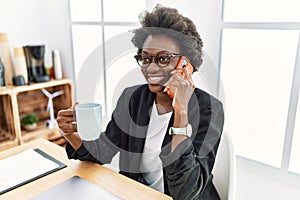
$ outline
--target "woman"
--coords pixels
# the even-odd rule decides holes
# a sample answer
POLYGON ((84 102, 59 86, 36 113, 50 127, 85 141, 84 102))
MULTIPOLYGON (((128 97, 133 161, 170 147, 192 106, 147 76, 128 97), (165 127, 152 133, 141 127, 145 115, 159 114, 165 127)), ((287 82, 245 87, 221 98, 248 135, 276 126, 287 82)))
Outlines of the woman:
POLYGON ((195 87, 186 66, 190 63, 193 67, 193 71, 197 70, 202 62, 202 41, 192 21, 178 13, 176 9, 156 6, 153 12, 145 12, 141 19, 142 27, 134 31, 133 44, 139 49, 135 57, 148 84, 131 87, 124 90, 112 115, 112 119, 107 126, 106 131, 95 141, 83 141, 76 133, 76 127, 73 123, 73 109, 59 111, 57 121, 61 132, 68 142, 66 149, 69 158, 92 161, 101 164, 110 163, 115 153, 120 152, 120 173, 171 196, 175 199, 207 199, 211 200, 220 199, 212 183, 212 170, 223 127, 224 117, 222 105, 219 101, 205 92, 195 87), (181 63, 183 57, 185 62, 183 67, 175 68, 181 63))

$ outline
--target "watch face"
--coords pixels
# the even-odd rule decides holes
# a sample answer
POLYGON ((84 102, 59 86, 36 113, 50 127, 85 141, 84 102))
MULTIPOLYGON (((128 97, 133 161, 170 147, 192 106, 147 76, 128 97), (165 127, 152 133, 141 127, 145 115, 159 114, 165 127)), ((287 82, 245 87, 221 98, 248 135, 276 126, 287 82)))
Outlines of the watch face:
POLYGON ((192 136, 192 127, 189 123, 187 127, 186 134, 189 138, 190 137, 192 136))
POLYGON ((178 128, 170 127, 169 132, 170 135, 184 135, 188 137, 191 137, 192 133, 192 127, 189 123, 187 126, 187 127, 182 128, 178 128))

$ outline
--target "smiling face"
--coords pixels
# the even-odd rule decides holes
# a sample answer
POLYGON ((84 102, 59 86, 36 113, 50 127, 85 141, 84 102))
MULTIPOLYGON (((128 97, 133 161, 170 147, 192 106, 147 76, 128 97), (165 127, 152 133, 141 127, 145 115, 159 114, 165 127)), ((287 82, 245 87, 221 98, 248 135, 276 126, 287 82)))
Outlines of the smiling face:
MULTIPOLYGON (((150 91, 155 93, 162 92, 164 88, 163 84, 170 78, 170 73, 175 67, 179 59, 179 56, 174 56, 170 58, 170 63, 165 67, 161 67, 156 64, 155 60, 152 56, 152 61, 148 67, 142 67, 141 70, 148 83, 150 91)), ((163 55, 160 57, 160 61, 163 62, 166 55, 178 54, 180 50, 179 47, 172 38, 165 35, 151 35, 145 40, 141 54, 141 56, 156 55, 156 54, 163 55)))

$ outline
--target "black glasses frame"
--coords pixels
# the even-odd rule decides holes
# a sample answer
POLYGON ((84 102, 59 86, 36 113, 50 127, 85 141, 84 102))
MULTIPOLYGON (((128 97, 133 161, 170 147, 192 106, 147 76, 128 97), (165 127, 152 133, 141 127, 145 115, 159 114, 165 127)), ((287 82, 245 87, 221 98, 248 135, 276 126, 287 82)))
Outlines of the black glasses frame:
POLYGON ((156 54, 145 54, 148 56, 149 62, 147 64, 143 64, 143 59, 142 54, 138 54, 134 56, 139 66, 145 68, 149 67, 152 62, 153 62, 153 58, 154 58, 156 65, 162 68, 164 68, 168 66, 170 62, 172 57, 181 56, 183 56, 179 54, 171 53, 160 52, 156 54), (165 54, 167 56, 168 60, 165 64, 160 63, 158 56, 162 55, 165 54))

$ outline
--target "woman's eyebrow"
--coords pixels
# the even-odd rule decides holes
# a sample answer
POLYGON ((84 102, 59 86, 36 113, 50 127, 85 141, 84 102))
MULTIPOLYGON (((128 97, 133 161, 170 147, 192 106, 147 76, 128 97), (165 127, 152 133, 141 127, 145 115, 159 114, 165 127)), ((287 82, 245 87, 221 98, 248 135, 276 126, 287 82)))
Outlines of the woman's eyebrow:
MULTIPOLYGON (((172 53, 166 50, 162 50, 164 51, 160 51, 155 54, 166 53, 172 53)), ((142 51, 141 53, 150 54, 146 51, 142 51)))

